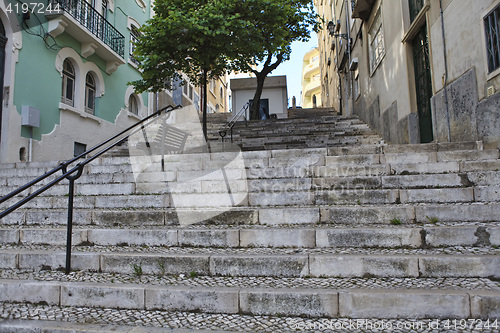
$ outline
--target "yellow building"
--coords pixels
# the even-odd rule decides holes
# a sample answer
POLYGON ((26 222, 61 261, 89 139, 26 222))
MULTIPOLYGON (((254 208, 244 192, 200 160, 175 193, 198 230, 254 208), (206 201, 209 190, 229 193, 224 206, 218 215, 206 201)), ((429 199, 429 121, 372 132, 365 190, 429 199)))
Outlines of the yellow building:
POLYGON ((321 89, 320 59, 320 54, 318 48, 314 48, 304 56, 303 62, 302 77, 302 85, 301 106, 304 108, 309 108, 318 107, 322 106, 321 89))

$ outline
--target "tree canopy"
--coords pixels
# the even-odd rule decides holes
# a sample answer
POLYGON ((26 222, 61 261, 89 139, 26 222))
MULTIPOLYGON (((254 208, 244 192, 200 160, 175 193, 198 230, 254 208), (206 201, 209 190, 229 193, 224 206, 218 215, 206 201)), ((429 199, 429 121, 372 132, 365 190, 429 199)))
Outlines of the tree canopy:
POLYGON ((184 73, 192 82, 206 87, 208 79, 217 77, 232 70, 256 73, 258 81, 263 84, 265 77, 283 61, 288 59, 291 51, 290 45, 294 41, 308 40, 310 36, 310 28, 316 28, 317 22, 313 9, 312 1, 307 0, 156 0, 154 10, 156 15, 138 30, 142 33, 136 44, 135 52, 142 74, 142 79, 131 83, 137 91, 158 91, 171 88, 172 79, 180 78, 180 72, 184 73), (262 71, 257 71, 251 66, 264 63, 262 71))

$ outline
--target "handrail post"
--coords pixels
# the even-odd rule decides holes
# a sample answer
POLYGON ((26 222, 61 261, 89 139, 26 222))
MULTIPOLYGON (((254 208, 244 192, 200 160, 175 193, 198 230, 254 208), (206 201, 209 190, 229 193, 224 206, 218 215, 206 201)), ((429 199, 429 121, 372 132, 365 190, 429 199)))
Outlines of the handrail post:
POLYGON ((66 263, 65 274, 69 274, 71 270, 71 256, 72 238, 73 216, 74 193, 74 179, 69 179, 69 189, 68 208, 67 231, 66 257, 66 263))
MULTIPOLYGON (((69 181, 68 213, 67 222, 67 232, 66 255, 66 262, 65 273, 69 274, 71 270, 71 255, 72 239, 73 219, 74 197, 74 184, 76 179, 80 178, 83 172, 84 164, 77 164, 77 172, 73 177, 70 173, 66 177, 69 181)), ((62 170, 64 174, 67 174, 67 164, 62 165, 62 170)))

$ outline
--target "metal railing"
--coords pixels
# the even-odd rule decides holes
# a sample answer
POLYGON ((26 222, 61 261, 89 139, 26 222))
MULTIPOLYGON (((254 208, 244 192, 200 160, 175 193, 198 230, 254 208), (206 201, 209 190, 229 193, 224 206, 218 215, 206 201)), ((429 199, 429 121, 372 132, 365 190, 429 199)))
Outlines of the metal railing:
POLYGON ((71 269, 71 248, 73 217, 74 183, 82 175, 84 167, 113 148, 127 140, 131 136, 140 131, 145 132, 145 128, 158 120, 158 117, 163 117, 168 113, 181 107, 179 106, 174 107, 170 105, 161 109, 103 142, 97 145, 91 149, 63 163, 41 176, 11 192, 0 199, 0 204, 31 188, 37 184, 60 171, 62 171, 62 175, 40 188, 0 213, 0 219, 8 215, 19 208, 65 179, 69 180, 69 190, 67 228, 66 261, 66 273, 68 274, 71 269), (70 165, 82 159, 86 159, 71 167, 70 165), (89 155, 95 153, 95 155, 89 155))
POLYGON ((49 4, 54 8, 58 7, 62 10, 70 15, 88 30, 95 36, 111 48, 115 52, 123 58, 124 58, 125 38, 119 31, 85 0, 49 0, 49 4))
POLYGON ((246 124, 247 122, 246 112, 248 111, 251 102, 247 102, 224 126, 219 132, 220 137, 221 136, 223 142, 227 134, 227 131, 230 131, 230 135, 231 143, 233 143, 233 128, 237 121, 243 116, 246 124))

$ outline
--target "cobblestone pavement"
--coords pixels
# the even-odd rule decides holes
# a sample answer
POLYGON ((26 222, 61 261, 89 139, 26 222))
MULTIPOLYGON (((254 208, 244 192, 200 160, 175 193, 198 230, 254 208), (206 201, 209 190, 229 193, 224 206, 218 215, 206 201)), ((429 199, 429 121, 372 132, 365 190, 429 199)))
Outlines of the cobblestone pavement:
MULTIPOLYGON (((456 332, 488 332, 495 333, 500 332, 498 319, 483 320, 451 319, 426 319, 422 320, 404 319, 349 319, 345 318, 335 319, 316 319, 285 317, 261 316, 250 316, 234 314, 205 314, 199 313, 109 309, 61 307, 37 305, 25 305, 6 303, 0 303, 0 320, 43 320, 66 322, 94 324, 108 324, 134 326, 192 329, 194 333, 199 329, 209 330, 247 332, 299 332, 310 333, 323 332, 327 333, 348 332, 405 332, 429 333, 456 332)), ((0 321, 0 333, 3 323, 0 321)), ((120 332, 119 327, 116 332, 120 332)))
MULTIPOLYGON (((494 247, 474 247, 458 246, 442 248, 420 249, 398 248, 310 248, 292 248, 288 249, 276 248, 202 248, 180 247, 146 246, 75 246, 72 253, 82 252, 105 253, 141 253, 166 254, 227 255, 291 255, 295 254, 300 255, 318 254, 343 255, 458 255, 462 254, 467 255, 500 255, 500 248, 494 247)), ((13 244, 8 244, 0 246, 0 251, 65 251, 65 246, 29 245, 21 246, 13 244)))
POLYGON ((132 274, 95 273, 82 271, 72 272, 68 275, 58 271, 41 271, 10 269, 2 269, 0 273, 0 279, 13 279, 47 281, 75 282, 112 283, 122 283, 157 285, 179 285, 213 287, 266 288, 297 288, 320 289, 351 289, 355 288, 372 289, 416 289, 439 290, 500 290, 500 283, 486 278, 284 278, 262 277, 214 277, 206 276, 192 277, 182 274, 174 276, 145 275, 139 276, 132 274))

